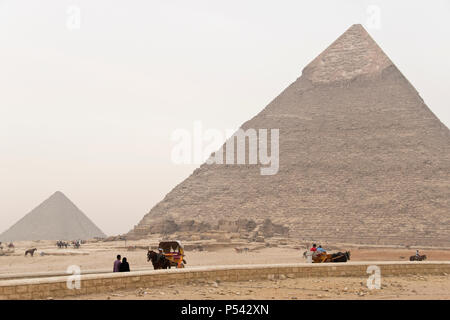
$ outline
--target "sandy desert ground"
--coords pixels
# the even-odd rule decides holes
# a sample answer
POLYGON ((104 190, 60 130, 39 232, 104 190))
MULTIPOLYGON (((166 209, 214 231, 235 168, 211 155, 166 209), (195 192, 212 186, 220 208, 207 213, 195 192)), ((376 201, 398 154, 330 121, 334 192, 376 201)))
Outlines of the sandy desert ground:
MULTIPOLYGON (((132 270, 152 269, 152 265, 146 261, 146 247, 151 246, 156 246, 158 242, 157 238, 124 243, 123 241, 88 243, 84 245, 79 249, 57 249, 54 241, 26 242, 16 243, 15 254, 8 256, 0 256, 0 276, 15 273, 52 272, 65 272, 69 266, 74 265, 80 266, 82 272, 96 270, 107 271, 111 269, 117 253, 127 258, 132 270), (34 257, 25 257, 24 253, 27 248, 38 248, 34 257), (135 250, 129 251, 126 247, 133 247, 137 246, 135 250)), ((187 267, 194 266, 253 264, 288 263, 305 262, 301 254, 306 250, 302 245, 296 245, 295 241, 288 241, 286 245, 277 245, 277 247, 267 247, 260 243, 221 243, 214 241, 203 241, 204 251, 190 250, 186 249, 187 267), (247 247, 251 250, 247 253, 236 253, 234 247, 247 247)), ((415 253, 415 249, 395 248, 377 248, 341 246, 331 251, 343 250, 347 249, 351 251, 351 261, 406 261, 415 253)), ((450 261, 450 250, 436 249, 420 249, 421 254, 427 254, 428 260, 441 261, 450 261)), ((191 243, 185 242, 186 248, 191 243)))
POLYGON ((382 278, 381 288, 369 290, 366 284, 366 278, 348 277, 331 277, 322 279, 310 278, 289 279, 272 281, 225 282, 193 282, 188 285, 151 288, 142 288, 131 291, 120 291, 108 294, 96 294, 79 297, 75 299, 98 299, 125 300, 129 299, 138 300, 142 299, 147 300, 167 299, 176 300, 201 300, 208 299, 243 300, 262 299, 267 300, 328 299, 372 299, 450 299, 450 275, 424 276, 390 277, 382 278))
MULTIPOLYGON (((382 289, 367 290, 366 278, 346 277, 319 279, 315 278, 305 279, 287 279, 272 281, 224 282, 196 282, 186 285, 157 288, 142 288, 136 290, 84 296, 79 299, 259 299, 450 299, 450 276, 445 274, 439 276, 424 276, 386 277, 382 279, 382 289)), ((69 266, 76 265, 81 267, 82 272, 102 271, 107 272, 112 271, 113 262, 117 254, 127 257, 132 270, 154 269, 146 259, 146 247, 156 247, 158 238, 130 242, 119 241, 88 243, 77 249, 57 249, 54 241, 26 242, 16 243, 15 253, 8 256, 0 256, 0 278, 13 274, 32 274, 38 272, 65 272, 69 266), (24 257, 25 249, 34 247, 38 248, 34 257, 24 257)), ((305 262, 302 256, 306 246, 290 241, 278 241, 284 245, 234 242, 222 243, 215 241, 202 241, 204 250, 200 252, 196 249, 186 250, 187 268, 194 266, 283 263, 305 262), (249 253, 236 253, 235 247, 249 247, 249 253)), ((417 248, 386 248, 363 246, 336 245, 332 251, 350 249, 352 261, 407 261, 417 248)), ((419 248, 420 252, 428 256, 428 260, 439 261, 450 261, 450 249, 419 248)), ((198 243, 185 242, 186 247, 195 247, 198 243)))

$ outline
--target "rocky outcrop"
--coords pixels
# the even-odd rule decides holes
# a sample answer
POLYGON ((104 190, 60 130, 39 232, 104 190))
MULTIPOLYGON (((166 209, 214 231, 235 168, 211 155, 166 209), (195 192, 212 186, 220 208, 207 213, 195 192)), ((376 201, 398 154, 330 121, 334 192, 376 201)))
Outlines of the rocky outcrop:
POLYGON ((218 223, 216 229, 221 231, 234 232, 249 232, 255 229, 257 225, 257 224, 254 220, 250 219, 241 218, 236 220, 231 220, 221 219, 218 223))
POLYGON ((263 236, 266 238, 268 237, 272 237, 276 235, 283 236, 288 236, 289 234, 289 227, 278 224, 274 224, 270 219, 265 219, 262 225, 259 227, 258 232, 263 236))
MULTIPOLYGON (((254 239, 258 235, 268 238, 278 235, 288 236, 289 228, 285 226, 274 224, 270 219, 266 219, 262 222, 258 223, 253 220, 242 218, 235 220, 220 219, 216 224, 212 224, 201 222, 196 222, 193 220, 182 220, 176 223, 174 219, 164 218, 153 222, 147 229, 147 235, 158 234, 165 236, 171 236, 176 238, 178 234, 185 234, 182 238, 187 237, 192 240, 196 234, 201 234, 208 238, 214 238, 222 240, 228 240, 232 237, 247 238, 247 234, 252 233, 254 239)), ((128 239, 133 239, 138 238, 134 235, 130 234, 125 237, 128 239)), ((107 239, 108 241, 117 240, 119 237, 111 237, 107 239)))

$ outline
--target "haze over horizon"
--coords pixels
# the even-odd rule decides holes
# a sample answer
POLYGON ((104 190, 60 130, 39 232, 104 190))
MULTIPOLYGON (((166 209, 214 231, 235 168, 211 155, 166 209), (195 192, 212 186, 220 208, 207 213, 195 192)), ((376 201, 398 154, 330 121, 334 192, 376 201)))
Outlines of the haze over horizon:
POLYGON ((127 232, 169 191, 188 176, 198 165, 176 165, 171 162, 171 133, 178 128, 192 129, 194 121, 201 120, 204 127, 222 130, 237 128, 260 111, 284 89, 301 75, 301 70, 352 24, 361 23, 393 62, 417 90, 427 105, 446 126, 450 128, 450 118, 448 82, 450 71, 450 46, 447 40, 450 36, 450 2, 436 1, 425 6, 418 1, 351 1, 314 3, 293 1, 279 3, 264 1, 213 3, 208 1, 172 2, 146 1, 117 2, 105 1, 22 1, 0 0, 0 67, 0 85, 3 89, 0 98, 0 197, 0 234, 56 191, 61 191, 109 236, 127 232), (80 9, 80 29, 67 28, 68 10, 72 5, 80 9), (380 7, 380 28, 370 28, 368 5, 380 7))

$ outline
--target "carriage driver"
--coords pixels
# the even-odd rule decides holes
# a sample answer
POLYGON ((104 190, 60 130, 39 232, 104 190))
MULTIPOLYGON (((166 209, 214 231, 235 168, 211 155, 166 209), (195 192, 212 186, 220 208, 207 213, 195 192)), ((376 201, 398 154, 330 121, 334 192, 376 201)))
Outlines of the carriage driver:
POLYGON ((158 263, 162 257, 164 257, 163 251, 162 248, 159 248, 158 251, 157 258, 156 262, 158 263))
POLYGON ((321 245, 319 245, 319 246, 316 251, 317 251, 317 253, 321 254, 322 253, 326 253, 326 250, 323 249, 321 245))

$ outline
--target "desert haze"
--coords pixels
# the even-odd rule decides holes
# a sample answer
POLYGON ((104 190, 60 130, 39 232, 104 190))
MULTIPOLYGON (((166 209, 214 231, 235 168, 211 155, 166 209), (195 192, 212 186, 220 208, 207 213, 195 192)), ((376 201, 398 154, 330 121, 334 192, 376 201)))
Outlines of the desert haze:
MULTIPOLYGON (((144 149, 151 148, 157 163, 161 152, 167 145, 158 140, 168 129, 164 117, 173 118, 171 125, 181 124, 197 113, 187 107, 178 113, 164 109, 164 101, 176 98, 196 78, 180 71, 178 77, 152 82, 148 89, 143 79, 124 77, 138 88, 121 88, 129 94, 122 102, 131 108, 137 104, 146 114, 128 112, 140 120, 133 124, 116 112, 114 103, 104 103, 106 118, 100 117, 118 131, 133 128, 136 139, 115 132, 109 143, 95 141, 95 134, 83 128, 85 115, 64 114, 73 121, 68 140, 35 123, 33 114, 24 113, 19 126, 8 126, 21 134, 20 128, 35 128, 37 137, 43 132, 67 145, 86 145, 93 152, 77 153, 78 148, 55 155, 55 145, 26 142, 33 146, 4 161, 21 172, 38 172, 43 178, 37 179, 30 173, 23 183, 26 191, 5 181, 4 188, 16 190, 18 199, 32 190, 40 197, 49 185, 58 186, 12 220, 17 214, 2 214, 2 222, 10 226, 0 233, 0 300, 57 299, 134 299, 151 300, 198 299, 450 299, 450 132, 397 65, 375 41, 363 25, 352 24, 325 49, 295 74, 296 80, 279 93, 271 91, 273 101, 256 109, 244 110, 233 121, 223 120, 238 130, 204 160, 188 177, 180 182, 181 172, 172 171, 165 180, 164 171, 171 166, 166 162, 153 168, 144 149), (147 100, 160 107, 152 110, 134 92, 165 92, 160 99, 147 100), (74 196, 60 184, 76 182, 78 192, 89 194, 88 200, 74 196), (56 163, 65 163, 66 169, 59 168, 61 175, 38 169, 43 162, 48 167, 56 163), (136 123, 151 127, 148 116, 156 127, 144 132, 136 123), (36 159, 25 155, 37 151, 44 152, 36 159), (137 198, 148 200, 148 207, 143 209, 137 198), (143 136, 153 141, 151 147, 142 143, 143 136), (151 179, 147 176, 150 168, 159 172, 151 179), (100 154, 111 147, 115 151, 108 155, 100 154), (130 152, 130 144, 143 153, 130 152), (89 175, 95 168, 101 175, 89 175)), ((104 83, 106 89, 111 79, 99 80, 95 72, 90 72, 80 84, 104 83)), ((118 65, 114 78, 120 82, 134 63, 118 65)), ((79 22, 75 17, 67 27, 75 39, 79 22)), ((210 100, 211 91, 204 87, 205 96, 192 98, 188 106, 201 99, 210 100)), ((208 110, 220 117, 222 110, 216 105, 208 110)), ((307 33, 321 37, 320 29, 310 28, 307 33)), ((100 99, 109 99, 116 94, 109 89, 100 99)), ((70 6, 69 15, 80 13, 76 6, 70 6)), ((93 104, 98 90, 89 88, 93 104)), ((6 148, 21 148, 11 140, 6 148)), ((105 62, 103 58, 90 63, 96 66, 105 62)), ((246 79, 243 72, 235 85, 246 79)), ((264 68, 277 70, 273 65, 264 64, 264 68)), ((144 62, 144 73, 152 71, 144 62)), ((78 101, 76 94, 67 104, 78 101)), ((82 16, 90 27, 89 16, 82 16)), ((199 65, 212 62, 204 58, 199 65)), ((17 99, 29 99, 20 93, 17 99)), ((134 50, 145 56, 144 50, 134 50)))

